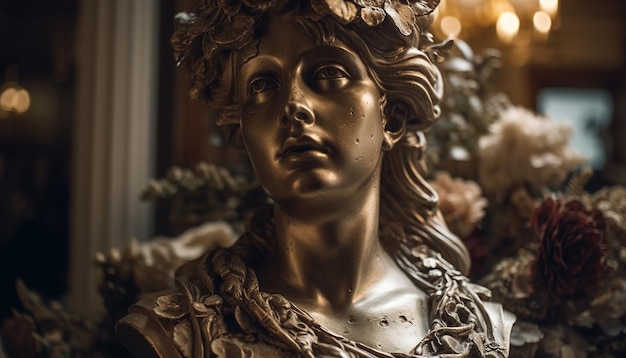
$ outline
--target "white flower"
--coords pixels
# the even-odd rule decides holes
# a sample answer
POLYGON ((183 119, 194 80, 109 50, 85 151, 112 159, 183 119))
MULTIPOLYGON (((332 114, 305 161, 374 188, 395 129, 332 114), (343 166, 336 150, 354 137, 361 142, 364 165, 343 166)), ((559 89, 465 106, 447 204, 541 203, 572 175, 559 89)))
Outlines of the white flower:
POLYGON ((457 178, 452 178, 448 172, 437 172, 435 176, 435 181, 429 182, 440 196, 439 207, 444 219, 452 232, 461 237, 467 237, 475 229, 476 225, 484 216, 484 210, 487 205, 487 200, 482 197, 482 192, 478 184, 474 181, 457 178))
POLYGON ((224 222, 210 222, 186 231, 178 237, 171 238, 165 237, 156 237, 147 242, 140 245, 138 254, 133 269, 136 284, 143 293, 165 290, 174 286, 174 274, 177 268, 183 264, 199 257, 206 252, 221 247, 228 247, 236 241, 237 237, 230 225, 224 222))
POLYGON ((566 123, 552 121, 545 117, 537 116, 530 111, 520 107, 511 107, 501 113, 500 119, 491 126, 488 134, 480 138, 479 145, 480 164, 479 165, 480 181, 486 193, 491 194, 504 194, 516 186, 527 184, 531 185, 534 189, 541 190, 562 184, 570 171, 587 160, 567 145, 572 133, 571 126, 566 123))
POLYGON ((511 345, 521 347, 528 343, 537 343, 545 337, 539 326, 535 324, 530 322, 520 321, 516 321, 512 328, 511 337, 511 345))

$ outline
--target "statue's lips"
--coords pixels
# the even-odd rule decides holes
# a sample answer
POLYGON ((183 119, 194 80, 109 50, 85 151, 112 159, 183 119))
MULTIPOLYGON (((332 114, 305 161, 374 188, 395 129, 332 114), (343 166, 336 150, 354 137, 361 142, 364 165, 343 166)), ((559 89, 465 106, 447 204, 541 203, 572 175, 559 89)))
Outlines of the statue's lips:
POLYGON ((285 143, 279 152, 277 157, 280 159, 291 158, 306 158, 325 157, 329 152, 328 148, 323 145, 317 140, 311 137, 305 136, 306 137, 294 138, 289 138, 285 143))

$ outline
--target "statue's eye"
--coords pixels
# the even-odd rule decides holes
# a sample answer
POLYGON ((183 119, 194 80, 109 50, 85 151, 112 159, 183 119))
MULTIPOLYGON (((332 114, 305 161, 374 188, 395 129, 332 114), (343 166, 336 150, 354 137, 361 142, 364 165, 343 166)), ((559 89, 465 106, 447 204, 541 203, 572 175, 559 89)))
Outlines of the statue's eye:
POLYGON ((270 90, 276 89, 280 86, 277 81, 271 78, 264 76, 260 76, 255 78, 250 82, 248 90, 249 95, 253 96, 270 90))
POLYGON ((316 80, 333 80, 345 78, 351 78, 347 71, 342 66, 338 65, 326 65, 318 68, 315 72, 314 76, 316 80))
POLYGON ((327 64, 329 65, 318 66, 313 73, 313 86, 316 90, 324 92, 333 92, 342 89, 350 83, 351 76, 347 70, 342 66, 337 64, 327 64))

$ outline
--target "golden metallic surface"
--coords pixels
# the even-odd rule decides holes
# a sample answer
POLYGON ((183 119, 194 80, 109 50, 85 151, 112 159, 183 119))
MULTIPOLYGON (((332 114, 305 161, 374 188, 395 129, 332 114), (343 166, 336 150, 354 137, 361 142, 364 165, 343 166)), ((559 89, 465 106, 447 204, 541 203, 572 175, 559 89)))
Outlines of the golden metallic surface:
POLYGON ((231 248, 215 250, 178 269, 176 290, 143 298, 117 326, 122 341, 139 356, 226 357, 411 357, 444 355, 505 357, 508 353, 508 338, 513 319, 497 305, 482 302, 490 293, 461 275, 469 270, 469 259, 463 244, 447 230, 437 210, 437 196, 420 175, 419 162, 426 143, 421 132, 438 116, 441 91, 440 77, 429 53, 423 27, 436 2, 313 0, 301 3, 297 1, 230 2, 204 1, 194 15, 179 16, 182 25, 172 39, 181 63, 193 70, 192 93, 205 99, 222 111, 220 123, 226 126, 230 138, 245 147, 260 182, 275 204, 261 209, 251 218, 247 232, 231 248))

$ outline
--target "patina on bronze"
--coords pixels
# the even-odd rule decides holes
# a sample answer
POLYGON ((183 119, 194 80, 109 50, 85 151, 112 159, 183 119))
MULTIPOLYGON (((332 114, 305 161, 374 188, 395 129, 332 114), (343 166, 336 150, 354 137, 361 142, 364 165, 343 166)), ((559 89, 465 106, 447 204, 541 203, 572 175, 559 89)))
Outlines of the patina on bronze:
POLYGON ((191 95, 203 98, 222 112, 218 122, 226 127, 230 140, 246 149, 262 186, 275 204, 258 210, 249 222, 247 232, 230 248, 215 250, 178 269, 176 290, 144 297, 116 327, 121 340, 138 356, 193 357, 412 357, 446 355, 503 357, 508 355, 508 340, 512 319, 499 305, 485 302, 490 293, 463 276, 469 269, 469 257, 462 243, 446 229, 437 211, 437 196, 420 175, 418 168, 425 143, 421 131, 437 118, 442 91, 439 73, 433 62, 438 50, 425 31, 438 1, 345 0, 273 1, 231 1, 203 0, 191 13, 179 15, 173 43, 180 63, 192 71, 191 95))

